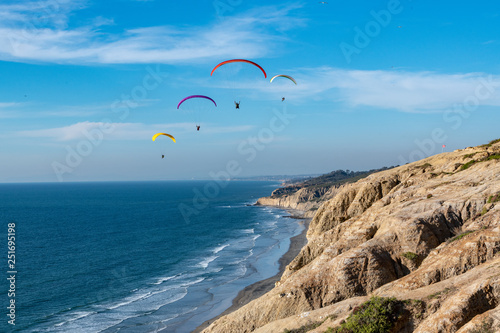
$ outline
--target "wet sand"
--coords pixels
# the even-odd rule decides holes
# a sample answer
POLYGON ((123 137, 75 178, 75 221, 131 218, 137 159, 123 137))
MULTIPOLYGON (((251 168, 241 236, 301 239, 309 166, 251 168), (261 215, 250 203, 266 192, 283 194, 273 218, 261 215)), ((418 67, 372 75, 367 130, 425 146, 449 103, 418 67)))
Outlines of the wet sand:
MULTIPOLYGON (((288 264, 298 255, 303 246, 305 246, 307 242, 306 236, 310 221, 310 219, 303 218, 305 227, 302 233, 290 239, 290 246, 288 250, 279 260, 279 272, 274 276, 264 280, 255 283, 247 287, 240 291, 233 301, 231 306, 218 316, 205 322, 195 329, 192 333, 198 333, 210 325, 214 321, 225 315, 226 315, 238 309, 253 300, 263 295, 274 288, 275 281, 279 281, 288 264)), ((293 212, 293 218, 301 218, 294 214, 296 213, 293 212)))

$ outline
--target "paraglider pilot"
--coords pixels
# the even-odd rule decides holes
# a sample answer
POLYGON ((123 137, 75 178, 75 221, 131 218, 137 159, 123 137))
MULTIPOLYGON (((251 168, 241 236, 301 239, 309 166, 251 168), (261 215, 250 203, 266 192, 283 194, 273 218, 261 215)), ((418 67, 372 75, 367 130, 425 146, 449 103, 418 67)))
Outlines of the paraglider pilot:
POLYGON ((234 101, 235 105, 235 108, 238 109, 239 109, 240 101, 236 102, 237 101, 234 101))
POLYGON ((282 97, 282 103, 285 99, 285 97, 282 97))
POLYGON ((200 129, 200 125, 196 125, 197 131, 201 130, 200 129))

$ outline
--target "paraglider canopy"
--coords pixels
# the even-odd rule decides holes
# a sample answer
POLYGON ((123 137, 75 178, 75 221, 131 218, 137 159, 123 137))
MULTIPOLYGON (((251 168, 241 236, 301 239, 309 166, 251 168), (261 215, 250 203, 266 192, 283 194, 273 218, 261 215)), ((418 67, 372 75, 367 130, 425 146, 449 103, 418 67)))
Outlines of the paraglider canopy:
POLYGON ((217 105, 215 101, 211 98, 207 96, 201 95, 192 95, 183 99, 178 103, 177 108, 178 110, 181 105, 181 104, 187 100, 194 98, 202 98, 207 99, 213 102, 216 107, 217 107, 217 105))
POLYGON ((158 136, 163 135, 168 137, 172 139, 173 142, 176 142, 175 138, 171 135, 166 133, 159 133, 155 134, 152 138, 152 141, 155 141, 158 136))
POLYGON ((265 71, 261 66, 254 62, 248 60, 242 59, 234 59, 230 60, 224 61, 215 66, 211 73, 211 76, 217 68, 221 66, 229 63, 240 62, 248 63, 253 65, 259 68, 263 73, 265 78, 267 78, 267 75, 265 71))
POLYGON ((279 74, 281 75, 276 75, 271 78, 270 81, 271 82, 273 82, 274 79, 278 77, 282 77, 287 78, 292 81, 296 84, 297 84, 295 80, 291 76, 287 75, 279 74))

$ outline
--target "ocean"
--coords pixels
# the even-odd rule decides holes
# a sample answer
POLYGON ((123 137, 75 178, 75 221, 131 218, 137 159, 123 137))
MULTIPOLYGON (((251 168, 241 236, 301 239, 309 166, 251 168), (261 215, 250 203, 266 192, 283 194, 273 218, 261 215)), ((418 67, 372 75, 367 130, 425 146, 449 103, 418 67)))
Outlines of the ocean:
POLYGON ((32 184, 0 184, 0 238, 3 242, 4 260, 1 282, 3 315, 0 321, 0 332, 106 332, 190 332, 206 320, 213 318, 230 306, 234 297, 246 286, 274 275, 279 271, 278 259, 289 249, 290 238, 301 233, 304 227, 300 221, 284 217, 286 212, 275 208, 252 206, 259 197, 266 196, 279 184, 275 182, 238 181, 227 182, 225 187, 214 187, 215 182, 197 181, 165 181, 157 182, 36 183, 32 184), (9 289, 7 258, 7 241, 8 223, 15 223, 15 297, 8 297, 9 289), (15 326, 8 323, 9 302, 15 298, 15 326))

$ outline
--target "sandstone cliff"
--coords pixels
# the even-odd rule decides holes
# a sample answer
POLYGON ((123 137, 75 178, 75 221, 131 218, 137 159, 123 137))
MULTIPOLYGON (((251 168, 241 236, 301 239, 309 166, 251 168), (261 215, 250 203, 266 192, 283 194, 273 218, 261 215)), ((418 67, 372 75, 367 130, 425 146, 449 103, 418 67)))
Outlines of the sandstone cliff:
POLYGON ((335 188, 324 187, 318 188, 306 188, 292 187, 296 190, 286 195, 273 195, 269 197, 259 198, 256 204, 259 205, 270 206, 274 206, 282 208, 287 208, 302 211, 305 218, 314 216, 315 212, 321 204, 324 199, 332 197, 335 190, 335 188))
POLYGON ((316 211, 321 205, 325 201, 335 196, 345 184, 354 182, 361 178, 378 171, 385 170, 388 168, 358 172, 338 170, 322 176, 310 179, 306 181, 276 189, 269 197, 260 198, 255 205, 273 206, 290 209, 301 210, 303 217, 313 217, 316 211))
POLYGON ((389 332, 500 332, 500 194, 500 142, 493 142, 487 145, 436 155, 417 162, 373 174, 354 183, 328 189, 324 193, 300 192, 274 199, 261 199, 259 203, 283 206, 315 212, 307 233, 308 243, 291 263, 273 290, 234 312, 212 323, 204 332, 294 332, 324 332, 331 328, 337 328, 361 308, 373 296, 397 299, 397 309, 389 332), (308 210, 319 204, 317 211, 308 210), (319 196, 324 202, 315 201, 319 196))

